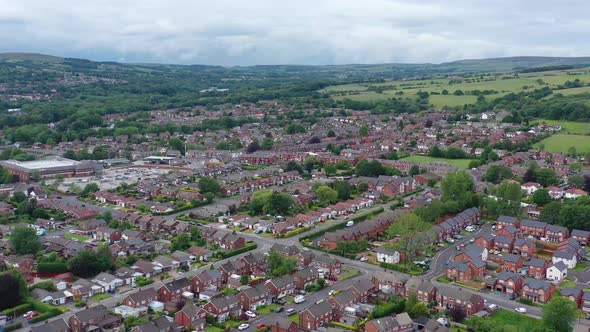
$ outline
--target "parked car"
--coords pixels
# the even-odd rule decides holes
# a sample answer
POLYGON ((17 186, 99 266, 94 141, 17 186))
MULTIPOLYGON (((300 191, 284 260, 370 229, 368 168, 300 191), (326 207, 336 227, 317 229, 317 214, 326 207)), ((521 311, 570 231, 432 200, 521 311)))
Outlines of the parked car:
POLYGON ((523 314, 527 312, 527 309, 523 307, 518 307, 514 309, 515 311, 519 313, 523 313, 523 314))
POLYGON ((286 303, 285 299, 281 298, 280 298, 275 301, 275 302, 280 305, 285 305, 286 303))
POLYGON ((281 306, 275 309, 275 313, 279 313, 283 311, 284 309, 285 308, 281 306))
POLYGON ((330 290, 328 294, 330 296, 334 295, 336 292, 336 290, 330 290))
POLYGON ((261 323, 257 325, 257 329, 262 329, 266 327, 266 325, 262 323, 261 323))
POLYGON ((296 310, 292 308, 290 308, 286 310, 286 312, 287 316, 291 316, 295 314, 296 314, 296 310))
POLYGON ((495 304, 489 304, 488 307, 490 310, 497 310, 498 308, 499 307, 495 304))
POLYGON ((359 260, 362 262, 367 262, 369 260, 368 257, 364 256, 362 256, 359 260))
POLYGON ((255 318, 256 316, 256 314, 251 311, 247 311, 245 312, 246 316, 247 316, 251 318, 255 318))
POLYGON ((303 295, 299 295, 294 298, 294 302, 297 304, 302 303, 305 301, 305 297, 303 295))
POLYGON ((244 324, 240 324, 238 327, 238 331, 239 329, 240 331, 248 329, 250 325, 246 323, 242 323, 244 324))
POLYGON ((510 300, 516 300, 516 294, 511 294, 510 296, 510 300))
POLYGON ((475 241, 474 237, 473 239, 472 237, 469 241, 470 243, 474 243, 475 241))

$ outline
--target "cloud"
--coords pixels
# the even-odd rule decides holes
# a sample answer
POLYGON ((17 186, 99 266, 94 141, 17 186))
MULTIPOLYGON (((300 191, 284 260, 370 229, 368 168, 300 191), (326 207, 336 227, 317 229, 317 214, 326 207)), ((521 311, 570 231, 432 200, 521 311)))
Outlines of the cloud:
POLYGON ((77 1, 69 0, 0 0, 0 52, 23 51, 131 62, 199 63, 225 65, 278 64, 329 64, 403 62, 407 63, 428 62, 435 63, 460 59, 520 55, 581 56, 590 54, 590 41, 587 36, 590 26, 586 13, 590 12, 590 2, 574 0, 563 3, 546 0, 497 0, 493 1, 461 0, 309 0, 289 1, 255 0, 144 0, 140 1, 122 0, 77 1))

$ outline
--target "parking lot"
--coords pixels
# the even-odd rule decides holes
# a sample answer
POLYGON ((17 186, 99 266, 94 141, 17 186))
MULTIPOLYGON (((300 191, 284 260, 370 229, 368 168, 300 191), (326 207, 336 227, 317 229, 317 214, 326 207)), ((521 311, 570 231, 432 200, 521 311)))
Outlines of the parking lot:
MULTIPOLYGON (((94 183, 98 184, 101 190, 108 190, 115 189, 123 183, 133 183, 147 179, 155 179, 170 171, 166 170, 151 168, 138 168, 127 167, 123 168, 112 168, 104 169, 101 175, 92 177, 76 178, 70 178, 64 179, 58 189, 64 192, 69 191, 74 184, 79 187, 83 187, 89 183, 94 183)), ((51 184, 52 180, 47 182, 51 184)))

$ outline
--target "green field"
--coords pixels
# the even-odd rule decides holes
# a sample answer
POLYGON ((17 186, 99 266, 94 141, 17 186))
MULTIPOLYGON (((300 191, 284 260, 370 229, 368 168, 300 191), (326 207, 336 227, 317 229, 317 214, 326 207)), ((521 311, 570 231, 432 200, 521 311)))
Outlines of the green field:
MULTIPOLYGON (((501 331, 510 332, 521 332, 530 331, 534 329, 538 329, 542 327, 542 321, 534 318, 503 309, 499 309, 496 313, 483 319, 492 321, 494 326, 501 327, 501 331)), ((463 323, 469 326, 469 319, 463 323)))
POLYGON ((549 125, 559 125, 563 128, 561 133, 570 134, 586 135, 590 134, 590 123, 586 122, 577 122, 561 120, 556 120, 540 119, 534 123, 541 123, 549 125))
POLYGON ((437 158, 428 156, 418 155, 414 155, 406 157, 399 160, 421 163, 443 162, 448 164, 454 166, 464 169, 468 168, 469 164, 471 160, 469 159, 453 159, 437 158))
POLYGON ((398 97, 414 98, 418 92, 438 93, 429 96, 429 103, 433 106, 439 108, 446 106, 459 106, 476 102, 477 96, 468 94, 456 96, 452 93, 460 89, 465 93, 476 90, 494 90, 487 93, 484 98, 491 100, 512 92, 530 91, 547 86, 553 90, 555 94, 571 95, 585 93, 590 93, 590 86, 558 90, 558 87, 568 81, 580 80, 584 84, 590 83, 590 72, 588 68, 569 70, 514 74, 502 74, 478 76, 451 79, 447 78, 440 78, 416 80, 394 80, 378 83, 363 83, 329 86, 321 91, 331 94, 335 100, 349 99, 357 101, 375 101, 398 97), (370 91, 375 88, 382 88, 382 92, 370 91), (443 90, 447 90, 448 94, 443 96, 443 90))
POLYGON ((82 235, 72 234, 69 233, 64 235, 64 238, 71 239, 76 239, 81 242, 82 242, 86 241, 90 239, 89 237, 81 236, 82 235))
POLYGON ((542 147, 545 151, 554 152, 560 152, 567 153, 570 147, 575 147, 577 153, 583 153, 590 152, 590 136, 561 134, 557 134, 549 137, 534 145, 534 147, 538 149, 542 147))

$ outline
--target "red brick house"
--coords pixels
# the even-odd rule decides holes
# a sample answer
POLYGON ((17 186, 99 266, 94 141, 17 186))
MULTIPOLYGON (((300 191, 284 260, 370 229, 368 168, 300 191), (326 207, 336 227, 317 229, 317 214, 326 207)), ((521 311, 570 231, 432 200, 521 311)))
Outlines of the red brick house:
POLYGON ((494 249, 505 253, 511 253, 513 249, 514 238, 507 237, 502 235, 500 235, 495 237, 494 244, 494 249))
POLYGON ((549 242, 551 242, 558 243, 563 241, 569 237, 569 231, 566 227, 555 225, 547 225, 546 229, 545 236, 549 242))
POLYGON ((503 256, 503 264, 502 269, 506 271, 514 272, 518 272, 522 269, 524 262, 522 257, 518 255, 508 253, 503 256))
POLYGON ((532 258, 531 260, 527 261, 525 266, 529 267, 528 268, 528 276, 534 278, 541 279, 539 278, 544 278, 546 274, 546 270, 549 266, 548 262, 542 259, 538 258, 532 258))
POLYGON ((299 314, 299 329, 306 331, 317 331, 319 327, 325 326, 327 327, 330 322, 334 321, 334 314, 332 305, 328 301, 324 301, 319 303, 311 305, 299 314))
POLYGON ((213 286, 217 289, 222 289, 224 284, 223 277, 221 272, 217 270, 208 270, 196 275, 191 279, 192 285, 192 291, 195 293, 199 293, 209 286, 213 286))
POLYGON ((277 317, 275 321, 271 326, 271 332, 297 332, 298 328, 297 323, 294 322, 284 317, 277 317))
POLYGON ((314 257, 312 264, 322 271, 324 275, 324 278, 334 275, 339 275, 341 272, 341 267, 342 263, 337 259, 330 256, 326 254, 321 254, 314 257))
POLYGON ((355 294, 358 301, 361 302, 367 302, 369 297, 370 296, 375 293, 376 289, 374 285, 370 279, 360 279, 349 287, 355 294))
POLYGON ((523 284, 521 292, 521 296, 528 299, 538 303, 545 303, 551 299, 556 288, 553 284, 545 281, 532 278, 526 278, 523 284))
POLYGON ((584 294, 583 294, 580 307, 582 311, 586 313, 590 313, 590 291, 584 291, 584 294))
POLYGON ((328 298, 328 301, 334 309, 334 313, 338 316, 342 316, 344 313, 344 308, 353 306, 359 302, 358 298, 354 291, 350 288, 341 291, 335 295, 328 298))
POLYGON ((403 294, 406 282, 408 279, 405 275, 393 272, 376 271, 372 275, 372 281, 375 286, 375 289, 388 294, 403 294))
POLYGON ((402 313, 394 316, 388 316, 368 321, 365 325, 365 332, 408 332, 413 331, 413 321, 407 313, 402 313))
POLYGON ((191 330, 204 331, 206 323, 205 320, 207 312, 203 309, 198 308, 191 302, 187 302, 182 309, 175 313, 174 317, 174 321, 180 326, 187 328, 191 327, 191 330))
POLYGON ((307 285, 312 285, 316 283, 319 278, 318 272, 313 269, 303 269, 297 271, 292 275, 294 279, 295 284, 295 288, 299 290, 304 290, 307 285))
POLYGON ((109 314, 103 304, 74 313, 68 320, 69 325, 71 332, 81 332, 100 331, 114 329, 120 326, 123 320, 122 318, 109 314))
POLYGON ((158 300, 158 294, 154 288, 150 287, 136 292, 125 297, 122 303, 130 307, 136 308, 142 306, 148 306, 152 302, 158 300))
POLYGON ((537 237, 544 237, 546 232, 547 224, 543 222, 535 221, 526 219, 521 221, 520 230, 521 234, 526 236, 531 235, 537 237))
POLYGON ((250 310, 254 311, 260 306, 265 305, 269 303, 269 292, 263 284, 259 284, 254 287, 249 288, 240 292, 237 296, 239 304, 242 310, 250 310))
POLYGON ((565 287, 561 289, 560 294, 562 296, 576 303, 576 304, 579 308, 582 302, 584 291, 582 287, 574 286, 576 287, 565 287))
POLYGON ((505 227, 496 231, 496 235, 499 236, 499 235, 504 236, 510 238, 516 238, 518 234, 518 229, 510 225, 510 226, 505 227))
POLYGON ((511 216, 499 216, 497 220, 497 222, 496 226, 498 230, 500 230, 506 227, 511 226, 517 229, 520 227, 520 221, 518 218, 511 216))
POLYGON ((238 299, 234 294, 226 295, 228 296, 212 298, 203 308, 208 314, 217 317, 218 322, 223 322, 229 318, 229 317, 237 315, 239 307, 238 299))
POLYGON ((463 306, 468 316, 474 314, 479 311, 484 310, 485 305, 482 297, 476 294, 469 293, 458 288, 452 287, 448 287, 443 290, 439 290, 436 297, 437 302, 440 307, 450 308, 457 305, 463 306))
POLYGON ((488 249, 488 250, 493 248, 494 246, 494 242, 495 238, 492 234, 488 233, 484 234, 482 234, 476 237, 475 240, 475 244, 484 248, 488 249))
POLYGON ((281 298, 288 295, 293 294, 295 287, 295 283, 294 278, 290 275, 285 275, 280 277, 271 279, 265 283, 265 287, 267 288, 272 299, 281 298))
POLYGON ((501 292, 509 294, 516 294, 520 293, 524 279, 523 277, 516 273, 507 271, 503 271, 498 274, 496 283, 494 289, 501 292))
POLYGON ((158 290, 158 300, 164 302, 178 302, 182 297, 184 292, 191 292, 192 285, 191 281, 186 278, 181 278, 165 284, 161 286, 158 290))
POLYGON ((512 253, 524 257, 532 257, 536 249, 536 245, 535 244, 532 240, 526 239, 521 239, 519 238, 514 241, 512 253))
POLYGON ((429 304, 436 299, 437 289, 430 281, 424 280, 417 278, 410 278, 406 283, 404 291, 404 297, 408 297, 411 293, 415 293, 419 301, 429 304))
POLYGON ((589 243, 590 243, 590 231, 586 231, 574 229, 571 233, 571 238, 572 238, 579 242, 579 244, 585 246, 589 243))

